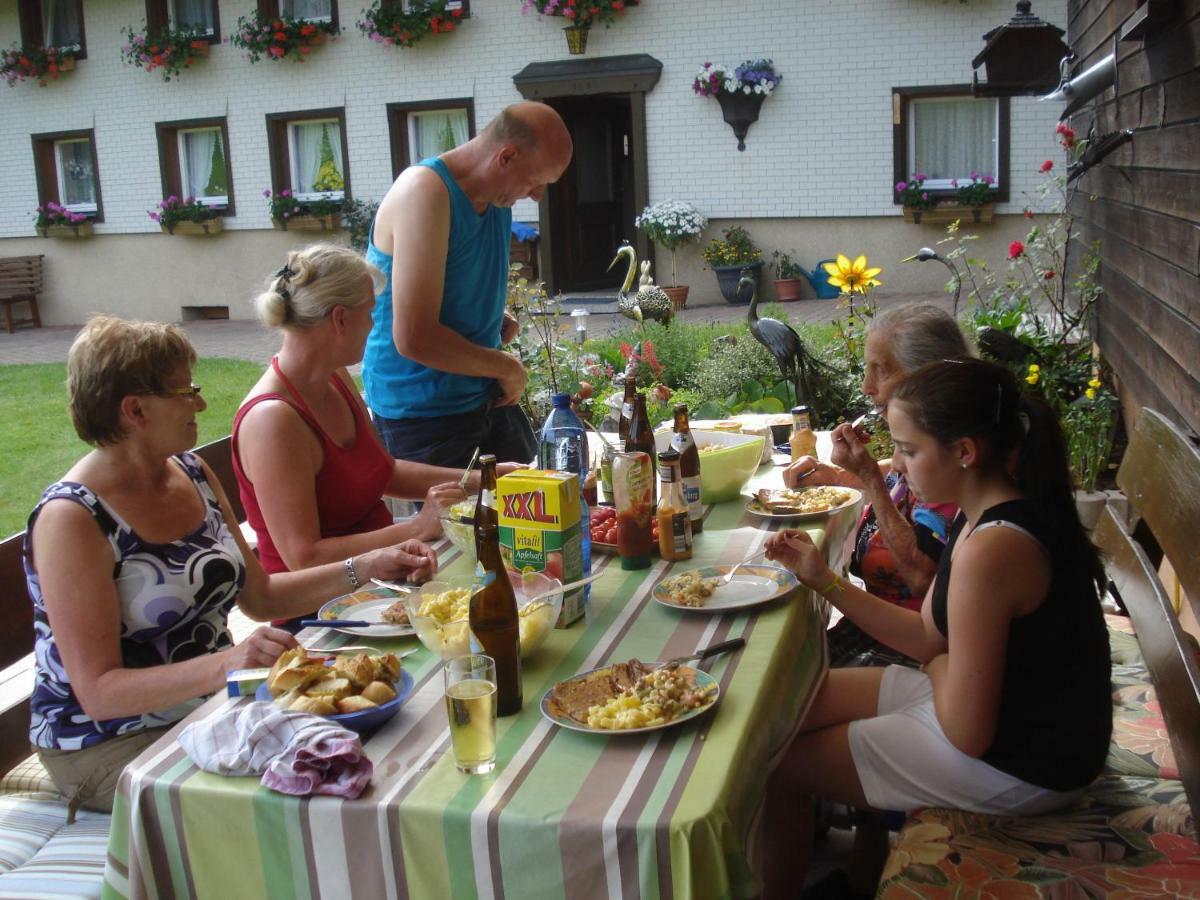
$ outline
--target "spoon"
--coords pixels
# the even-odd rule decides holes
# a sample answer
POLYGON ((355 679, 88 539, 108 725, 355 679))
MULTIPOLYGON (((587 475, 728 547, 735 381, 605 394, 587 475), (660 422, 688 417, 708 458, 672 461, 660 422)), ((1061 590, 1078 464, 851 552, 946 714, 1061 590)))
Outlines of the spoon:
POLYGON ((565 592, 592 582, 600 578, 605 573, 599 572, 582 579, 568 583, 559 587, 555 587, 535 595, 526 602, 524 606, 528 607, 537 601, 542 600, 555 594, 561 592, 565 592))
POLYGON ((739 649, 746 644, 744 637, 738 637, 733 639, 708 646, 691 654, 673 658, 662 664, 660 668, 675 669, 682 663, 694 660, 701 660, 713 656, 739 649))
POLYGON ((399 585, 392 582, 382 580, 373 577, 369 580, 377 586, 392 590, 401 593, 409 593, 414 589, 410 586, 399 585))
POLYGON ((464 471, 459 483, 461 488, 465 492, 467 483, 470 475, 480 455, 481 447, 477 446, 470 461, 464 471))
POLYGON ((765 555, 768 551, 764 549, 745 558, 732 567, 729 572, 722 577, 720 584, 723 585, 728 584, 737 570, 739 568, 749 561, 765 555))

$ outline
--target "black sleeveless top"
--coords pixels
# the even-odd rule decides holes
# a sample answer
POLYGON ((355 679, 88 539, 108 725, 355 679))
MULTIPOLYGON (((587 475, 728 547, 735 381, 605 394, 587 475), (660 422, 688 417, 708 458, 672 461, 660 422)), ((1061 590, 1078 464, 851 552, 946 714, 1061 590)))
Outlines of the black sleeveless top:
MULTIPOLYGON (((1106 759, 1112 728, 1111 667, 1107 632, 1095 588, 1085 571, 1072 568, 1057 544, 1056 535, 1042 522, 1031 502, 1022 499, 997 504, 981 514, 976 530, 989 522, 1006 521, 1030 534, 1046 549, 1052 564, 1051 584, 1045 601, 1034 612, 1011 621, 995 738, 982 758, 987 764, 1031 784, 1060 792, 1086 787, 1100 772, 1106 759)), ((948 638, 947 603, 952 553, 967 521, 960 513, 953 526, 934 581, 931 612, 937 628, 948 638)))

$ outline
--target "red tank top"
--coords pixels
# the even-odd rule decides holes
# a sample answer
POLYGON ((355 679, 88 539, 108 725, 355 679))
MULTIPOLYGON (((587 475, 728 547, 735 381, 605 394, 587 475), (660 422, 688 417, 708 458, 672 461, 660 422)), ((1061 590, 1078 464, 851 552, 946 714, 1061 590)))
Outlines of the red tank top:
POLYGON ((241 466, 238 448, 238 430, 243 417, 257 404, 267 400, 280 400, 295 409, 321 442, 324 458, 323 466, 316 474, 314 484, 321 538, 369 532, 392 525, 392 517, 382 498, 393 471, 394 461, 380 443, 356 399, 342 379, 335 374, 331 376, 332 382, 350 407, 355 421, 355 439, 349 448, 343 448, 333 441, 319 425, 307 405, 282 372, 275 357, 271 366, 290 392, 290 397, 275 392, 256 396, 239 408, 235 416, 231 441, 232 461, 247 519, 257 533, 259 558, 267 573, 288 571, 288 567, 280 557, 265 523, 253 484, 247 479, 241 466))

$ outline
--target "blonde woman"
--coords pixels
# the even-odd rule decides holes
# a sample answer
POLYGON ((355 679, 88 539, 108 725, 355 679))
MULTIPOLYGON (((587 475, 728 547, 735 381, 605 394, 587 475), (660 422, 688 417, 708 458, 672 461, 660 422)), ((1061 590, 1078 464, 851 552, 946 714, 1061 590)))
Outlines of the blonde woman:
MULTIPOLYGON (((269 279, 267 290, 255 300, 260 321, 283 332, 282 346, 269 367, 241 404, 233 423, 233 462, 247 518, 258 534, 260 559, 266 571, 275 572, 341 560, 407 539, 431 540, 440 536, 439 508, 466 498, 458 484, 462 470, 393 459, 379 440, 347 369, 362 359, 376 293, 382 286, 382 274, 350 249, 326 243, 290 253, 286 264, 269 279), (427 500, 419 515, 409 521, 394 523, 383 496, 427 500)), ((467 487, 478 487, 478 473, 473 473, 467 487)), ((516 467, 505 463, 500 473, 516 467)))

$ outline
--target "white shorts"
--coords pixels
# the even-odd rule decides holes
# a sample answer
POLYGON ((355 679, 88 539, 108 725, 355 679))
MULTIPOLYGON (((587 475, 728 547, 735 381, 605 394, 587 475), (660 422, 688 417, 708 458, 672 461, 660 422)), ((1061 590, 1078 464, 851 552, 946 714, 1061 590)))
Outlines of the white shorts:
POLYGON ((908 811, 925 807, 944 807, 989 814, 1036 815, 1063 807, 1078 798, 1084 791, 1059 792, 1029 784, 957 749, 945 735, 935 714, 931 679, 924 672, 892 664, 885 669, 880 686, 877 717, 851 722, 847 735, 853 760, 868 803, 876 809, 908 811))

